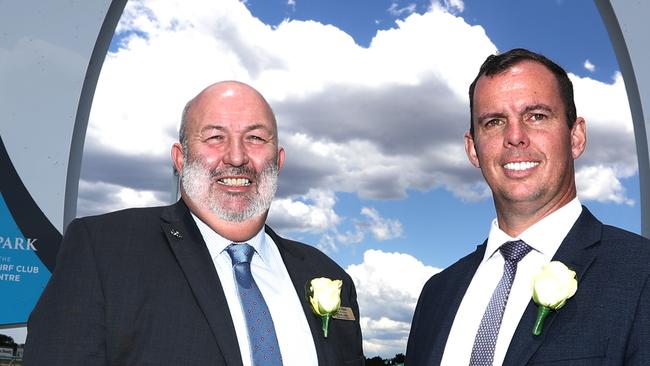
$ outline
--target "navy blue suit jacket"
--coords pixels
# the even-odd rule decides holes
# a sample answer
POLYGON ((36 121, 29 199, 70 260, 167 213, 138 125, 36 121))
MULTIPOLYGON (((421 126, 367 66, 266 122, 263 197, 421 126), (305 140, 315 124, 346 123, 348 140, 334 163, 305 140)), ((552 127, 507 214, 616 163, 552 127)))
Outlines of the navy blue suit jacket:
MULTIPOLYGON (((650 365, 650 240, 611 226, 603 225, 583 206, 583 212, 562 243, 553 259, 562 262, 577 272, 578 286, 576 294, 559 310, 551 313, 545 321, 542 334, 535 337, 532 332, 538 306, 531 300, 520 321, 509 347, 504 362, 507 366, 534 365, 650 365)), ((485 253, 485 242, 472 253, 433 277, 425 284, 416 308, 407 347, 406 362, 407 366, 439 365, 456 312, 474 274, 485 253)))
MULTIPOLYGON (((29 319, 24 361, 25 366, 160 365, 242 365, 237 339, 226 299, 207 247, 183 200, 171 206, 128 210, 73 221, 66 231, 53 275, 29 319)), ((363 361, 359 315, 355 290, 352 280, 337 264, 313 247, 281 238, 267 227, 266 231, 276 243, 305 312, 297 315, 307 317, 317 351, 319 365, 361 365, 363 361), (343 279, 342 306, 352 307, 356 321, 331 320, 328 339, 323 338, 320 319, 313 314, 305 298, 305 283, 316 277, 343 279)))

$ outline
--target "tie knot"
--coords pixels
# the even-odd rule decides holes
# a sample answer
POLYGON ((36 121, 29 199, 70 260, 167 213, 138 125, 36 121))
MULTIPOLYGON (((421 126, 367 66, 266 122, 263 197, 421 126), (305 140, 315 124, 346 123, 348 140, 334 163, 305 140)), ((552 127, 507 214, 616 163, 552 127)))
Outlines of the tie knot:
POLYGON ((233 265, 244 263, 250 263, 255 250, 253 247, 246 243, 237 244, 233 243, 228 246, 226 250, 231 258, 233 265))
POLYGON ((503 244, 499 249, 502 255, 506 261, 513 263, 517 263, 527 254, 533 249, 522 240, 518 240, 516 241, 509 241, 503 244))

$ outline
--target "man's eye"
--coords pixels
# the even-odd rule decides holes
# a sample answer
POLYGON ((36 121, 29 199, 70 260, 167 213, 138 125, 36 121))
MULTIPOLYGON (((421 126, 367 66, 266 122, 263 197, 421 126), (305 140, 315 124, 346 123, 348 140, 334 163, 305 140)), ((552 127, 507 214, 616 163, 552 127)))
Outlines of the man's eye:
POLYGON ((490 119, 485 122, 484 125, 487 128, 498 126, 502 124, 504 122, 500 119, 494 118, 495 119, 490 119))
POLYGON ((208 140, 217 141, 225 139, 223 135, 212 135, 214 136, 210 136, 206 139, 208 140))
POLYGON ((250 135, 249 137, 248 135, 248 140, 249 140, 256 143, 262 143, 268 141, 264 138, 256 135, 250 135))
POLYGON ((533 121, 538 122, 544 120, 546 117, 546 115, 539 113, 534 113, 536 114, 532 114, 530 118, 533 121))

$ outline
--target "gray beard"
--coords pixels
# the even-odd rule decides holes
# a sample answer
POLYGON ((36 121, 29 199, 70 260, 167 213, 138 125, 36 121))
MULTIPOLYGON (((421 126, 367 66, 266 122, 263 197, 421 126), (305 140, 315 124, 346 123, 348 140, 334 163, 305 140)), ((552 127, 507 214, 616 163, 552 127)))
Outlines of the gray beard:
POLYGON ((269 209, 277 189, 277 182, 279 170, 277 164, 272 161, 267 163, 261 173, 256 175, 257 188, 255 192, 236 194, 224 192, 212 191, 212 186, 217 183, 215 177, 226 171, 234 175, 239 171, 243 168, 230 168, 218 170, 211 170, 204 167, 200 158, 189 161, 183 168, 181 179, 181 184, 186 194, 198 205, 205 205, 222 220, 230 222, 243 222, 266 213, 269 209), (228 206, 226 200, 234 198, 242 200, 242 196, 246 203, 244 209, 234 209, 228 206))

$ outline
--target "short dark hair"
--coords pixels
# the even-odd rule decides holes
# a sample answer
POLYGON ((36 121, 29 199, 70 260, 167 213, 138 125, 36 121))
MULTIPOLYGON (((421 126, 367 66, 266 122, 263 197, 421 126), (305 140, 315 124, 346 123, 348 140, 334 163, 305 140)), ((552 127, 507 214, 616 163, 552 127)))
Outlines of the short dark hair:
POLYGON ((474 137, 473 114, 473 109, 474 93, 477 82, 481 76, 491 77, 500 74, 513 66, 523 61, 531 61, 540 63, 553 73, 558 83, 561 98, 564 104, 567 121, 569 128, 572 128, 577 116, 574 99, 573 86, 565 70, 555 62, 540 54, 521 48, 516 48, 501 54, 497 54, 488 56, 481 66, 477 76, 471 84, 469 88, 470 112, 470 134, 474 137))

